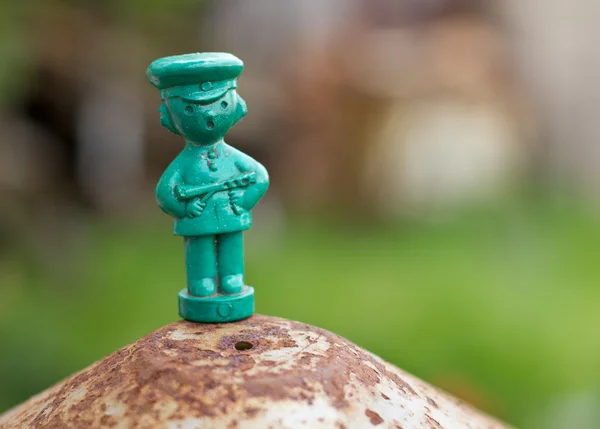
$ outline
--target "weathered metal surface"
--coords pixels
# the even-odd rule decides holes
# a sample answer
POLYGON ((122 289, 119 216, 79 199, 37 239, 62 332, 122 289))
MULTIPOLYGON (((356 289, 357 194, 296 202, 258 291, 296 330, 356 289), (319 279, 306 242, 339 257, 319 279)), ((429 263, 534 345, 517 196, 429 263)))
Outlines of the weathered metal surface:
POLYGON ((198 324, 182 321, 174 323, 144 337, 0 416, 0 428, 73 428, 94 427, 137 428, 334 428, 338 429, 371 428, 501 429, 505 426, 338 336, 327 331, 304 324, 277 318, 256 315, 249 319, 231 324, 198 324))

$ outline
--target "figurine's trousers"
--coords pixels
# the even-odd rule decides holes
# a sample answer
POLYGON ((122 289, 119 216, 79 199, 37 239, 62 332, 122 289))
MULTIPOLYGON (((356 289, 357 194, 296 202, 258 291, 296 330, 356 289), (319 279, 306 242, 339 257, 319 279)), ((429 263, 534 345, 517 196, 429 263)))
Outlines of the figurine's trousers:
POLYGON ((234 232, 225 234, 198 236, 191 236, 185 237, 185 256, 187 273, 188 289, 191 283, 205 279, 221 279, 230 275, 244 275, 243 238, 242 232, 234 232))

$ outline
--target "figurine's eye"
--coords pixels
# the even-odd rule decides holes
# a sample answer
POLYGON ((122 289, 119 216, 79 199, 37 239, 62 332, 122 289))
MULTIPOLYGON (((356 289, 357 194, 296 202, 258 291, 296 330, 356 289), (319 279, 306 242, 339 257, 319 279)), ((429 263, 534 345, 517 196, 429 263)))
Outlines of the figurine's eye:
POLYGON ((210 129, 214 128, 214 122, 212 121, 208 121, 206 124, 206 126, 209 130, 210 129))
POLYGON ((222 101, 221 103, 221 107, 223 110, 227 109, 228 105, 229 104, 225 101, 222 101))
POLYGON ((189 105, 187 105, 184 110, 186 115, 192 115, 194 113, 194 109, 193 106, 189 105))

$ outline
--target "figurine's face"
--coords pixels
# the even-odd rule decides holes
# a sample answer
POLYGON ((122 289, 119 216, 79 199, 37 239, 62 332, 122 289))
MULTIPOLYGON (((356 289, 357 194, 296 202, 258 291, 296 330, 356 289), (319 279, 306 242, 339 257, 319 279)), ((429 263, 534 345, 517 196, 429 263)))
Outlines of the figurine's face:
POLYGON ((201 144, 211 144, 222 138, 247 112, 246 102, 232 89, 225 96, 211 104, 203 105, 186 101, 180 98, 171 98, 164 101, 166 109, 161 109, 161 123, 165 126, 181 135, 187 140, 201 144))

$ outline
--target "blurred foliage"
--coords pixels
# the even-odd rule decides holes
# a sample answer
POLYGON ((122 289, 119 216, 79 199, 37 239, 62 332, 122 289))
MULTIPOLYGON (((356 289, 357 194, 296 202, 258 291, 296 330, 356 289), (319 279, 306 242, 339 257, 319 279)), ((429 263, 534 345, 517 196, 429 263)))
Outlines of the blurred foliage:
POLYGON ((0 105, 16 96, 20 90, 26 83, 30 54, 27 36, 27 26, 23 19, 23 15, 27 12, 30 1, 24 1, 6 1, 0 3, 0 57, 2 60, 0 63, 0 105))
MULTIPOLYGON (((579 205, 539 202, 512 206, 499 211, 465 213, 449 220, 367 227, 293 221, 281 236, 268 237, 252 230, 247 239, 247 280, 256 287, 258 312, 299 320, 332 330, 422 378, 439 385, 516 424, 522 424, 534 410, 541 409, 558 393, 583 391, 599 385, 600 340, 597 334, 600 267, 597 256, 600 252, 600 220, 579 205)), ((0 409, 4 409, 154 329, 177 319, 176 293, 184 283, 181 240, 168 235, 168 219, 163 217, 133 224, 99 222, 91 227, 85 251, 73 262, 67 275, 50 276, 24 251, 5 260, 0 270, 3 287, 0 316, 0 409)))
POLYGON ((20 0, 0 2, 0 69, 0 103, 9 103, 17 99, 28 84, 30 70, 39 55, 36 51, 35 31, 31 31, 33 26, 52 12, 81 9, 87 11, 108 26, 127 28, 137 32, 155 49, 159 49, 164 45, 171 46, 179 44, 185 46, 186 40, 195 29, 205 3, 201 0, 130 0, 126 1, 112 0, 97 2, 86 0, 20 0), (168 29, 181 29, 175 33, 168 29), (164 32, 168 32, 169 37, 164 37, 164 32))

